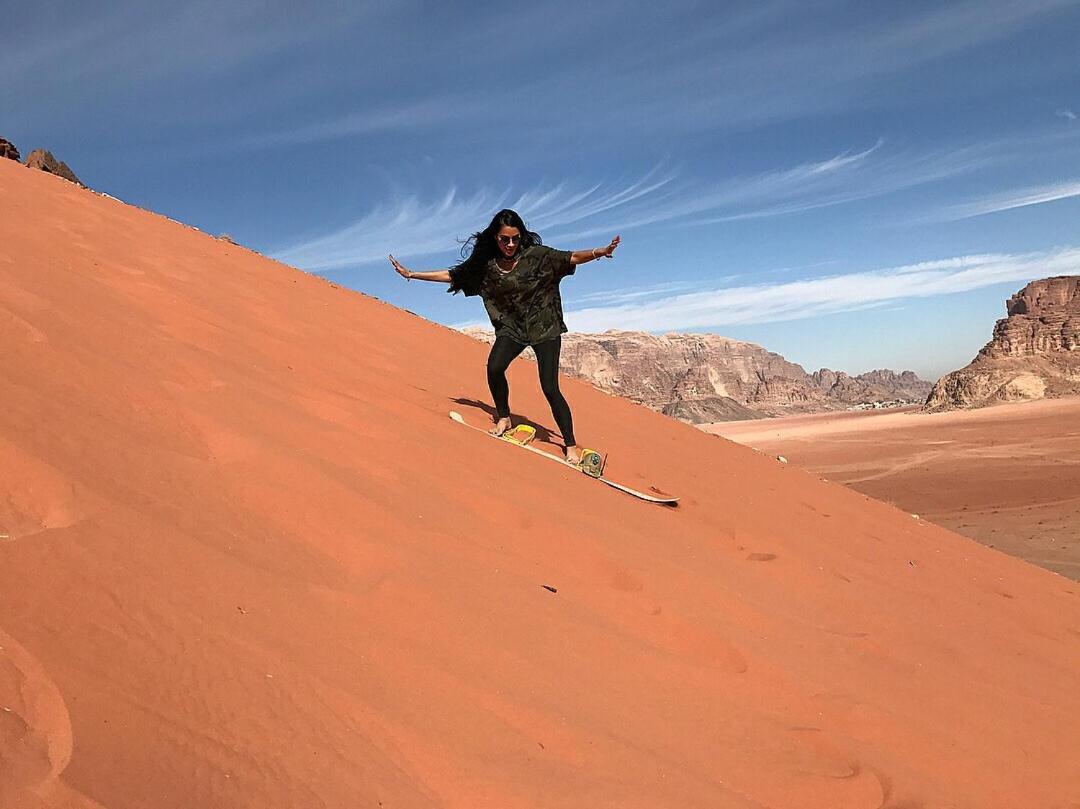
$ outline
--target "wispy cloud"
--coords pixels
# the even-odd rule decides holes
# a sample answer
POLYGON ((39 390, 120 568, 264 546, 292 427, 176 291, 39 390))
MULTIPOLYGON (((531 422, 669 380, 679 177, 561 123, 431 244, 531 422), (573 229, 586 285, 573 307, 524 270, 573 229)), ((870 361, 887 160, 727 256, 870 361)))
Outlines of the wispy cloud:
POLYGON ((144 0, 117 0, 108 4, 46 2, 5 17, 5 26, 0 29, 0 74, 7 79, 0 88, 0 104, 14 115, 49 119, 91 104, 96 108, 118 98, 140 108, 139 122, 143 122, 146 107, 171 115, 178 106, 184 115, 176 120, 190 120, 194 108, 200 108, 200 122, 205 125, 206 106, 218 107, 222 97, 249 112, 264 99, 255 100, 280 82, 274 71, 283 59, 303 53, 349 29, 358 29, 370 20, 377 5, 369 0, 342 4, 334 11, 333 25, 328 25, 326 15, 302 12, 286 0, 237 0, 225 4, 211 0, 192 0, 182 3, 157 3, 144 0), (231 94, 229 90, 242 81, 248 90, 242 98, 231 94), (22 91, 26 85, 36 87, 34 94, 22 91), (260 81, 247 81, 253 72, 260 81))
MULTIPOLYGON (((702 214, 693 220, 698 224, 759 218, 800 212, 879 196, 948 178, 983 166, 988 160, 987 150, 979 146, 922 154, 905 153, 879 154, 884 142, 879 141, 873 147, 858 153, 845 153, 820 163, 812 163, 756 177, 751 183, 736 181, 699 200, 691 202, 691 207, 698 206, 702 214)), ((683 210, 678 215, 694 213, 699 211, 683 210)))
MULTIPOLYGON (((837 2, 797 6, 775 3, 748 28, 733 32, 721 25, 705 25, 684 37, 650 43, 636 65, 618 64, 619 80, 612 80, 613 66, 597 65, 596 80, 610 87, 611 105, 617 110, 632 111, 646 128, 660 123, 666 130, 745 127, 818 115, 865 104, 874 87, 887 83, 890 78, 1012 35, 1073 7, 1075 0, 1032 0, 1021 4, 1004 0, 962 0, 919 12, 896 6, 900 14, 868 15, 857 13, 855 5, 837 2), (690 99, 681 89, 689 86, 703 89, 690 99), (800 17, 804 12, 813 15, 813 21, 800 17)), ((920 85, 919 94, 924 98, 937 92, 936 87, 920 85)), ((894 103, 892 95, 873 99, 876 106, 894 103)))
MULTIPOLYGON (((630 289, 605 290, 574 296, 575 305, 589 304, 614 305, 661 297, 669 297, 678 293, 685 293, 701 289, 702 283, 674 282, 665 283, 630 289)), ((741 276, 731 275, 713 280, 718 282, 732 281, 741 276)))
POLYGON ((506 195, 493 193, 486 189, 465 197, 455 187, 436 200, 424 201, 415 196, 400 196, 389 202, 378 205, 351 225, 328 234, 292 245, 274 253, 274 258, 312 272, 320 272, 384 260, 388 252, 396 251, 401 259, 445 252, 454 242, 475 231, 501 207, 506 195))
POLYGON ((228 145, 230 149, 242 149, 248 147, 299 145, 341 138, 412 129, 424 129, 438 125, 471 120, 486 108, 487 102, 474 97, 447 95, 375 106, 326 120, 292 127, 255 133, 228 145))
POLYGON ((542 231, 564 225, 626 205, 661 190, 676 176, 659 163, 637 180, 614 187, 597 184, 581 188, 572 188, 566 183, 539 186, 516 195, 507 189, 501 192, 485 189, 464 196, 454 186, 434 201, 423 201, 415 195, 398 195, 391 201, 378 206, 347 227, 282 249, 273 255, 277 259, 311 271, 319 272, 385 260, 388 251, 398 250, 403 258, 445 253, 455 242, 484 227, 500 208, 510 207, 526 215, 529 226, 542 231))
POLYGON ((1080 196, 1080 181, 1074 180, 1068 182, 1035 188, 1012 191, 988 197, 972 202, 946 208, 942 213, 941 218, 947 221, 952 221, 1061 200, 1080 196))
MULTIPOLYGON (((517 97, 529 99, 514 108, 515 125, 501 136, 516 143, 548 143, 569 131, 550 111, 578 109, 595 111, 574 117, 573 130, 602 132, 621 141, 736 128, 819 115, 864 104, 874 88, 899 74, 1015 34, 1071 6, 1074 0, 964 0, 921 12, 901 8, 886 14, 853 14, 849 4, 836 0, 815 4, 813 10, 792 2, 761 2, 748 8, 673 2, 627 18, 616 3, 590 4, 587 10, 572 1, 542 4, 538 11, 514 14, 517 30, 543 30, 543 36, 513 37, 513 48, 490 52, 505 47, 504 23, 489 14, 446 31, 446 37, 461 43, 451 62, 433 38, 425 52, 384 52, 377 42, 367 42, 358 59, 378 58, 364 68, 386 74, 391 85, 398 74, 440 75, 440 84, 423 97, 406 94, 404 102, 368 98, 330 111, 313 123, 285 123, 243 141, 243 145, 309 143, 390 130, 414 133, 454 127, 454 141, 474 143, 487 129, 505 121, 506 109, 477 91, 475 67, 463 72, 456 65, 481 53, 500 64, 517 97), (584 12, 598 19, 608 34, 601 45, 580 18, 584 12), (541 73, 531 69, 538 57, 548 62, 541 73), (679 30, 679 36, 655 36, 652 32, 679 30), (692 14, 698 25, 686 31, 685 21, 692 14), (573 58, 551 59, 560 50, 573 58), (456 129, 465 120, 473 126, 456 129)), ((874 94, 874 105, 888 104, 892 94, 874 94)), ((923 97, 935 88, 922 87, 923 97)))
POLYGON ((1074 121, 1077 120, 1077 114, 1073 110, 1066 108, 1060 108, 1055 111, 1055 115, 1070 121, 1074 121))
POLYGON ((785 215, 874 197, 949 177, 984 164, 986 157, 981 149, 964 149, 926 155, 884 154, 881 140, 866 149, 845 151, 828 158, 763 173, 708 182, 701 179, 677 182, 677 172, 661 163, 633 182, 613 187, 601 183, 575 189, 567 183, 543 185, 521 193, 483 189, 465 196, 454 186, 434 200, 424 201, 417 195, 398 192, 391 201, 380 204, 351 225, 283 248, 274 254, 279 260, 316 272, 381 261, 390 249, 412 257, 444 253, 454 242, 481 228, 501 206, 520 211, 530 226, 563 242, 660 223, 692 225, 785 215))
POLYGON ((1080 248, 1070 247, 1054 251, 1020 254, 971 255, 898 267, 768 285, 736 286, 608 306, 573 309, 566 314, 567 325, 579 332, 601 332, 612 328, 655 332, 713 328, 722 326, 779 322, 885 306, 904 300, 964 292, 1006 282, 1021 282, 1045 276, 1080 273, 1080 248))
POLYGON ((662 223, 691 226, 789 215, 882 196, 949 178, 981 168, 994 160, 992 146, 974 146, 923 154, 903 152, 885 153, 883 140, 862 151, 847 151, 828 159, 800 164, 793 167, 717 181, 682 184, 663 195, 656 195, 638 205, 625 207, 608 220, 555 234, 564 241, 662 223))

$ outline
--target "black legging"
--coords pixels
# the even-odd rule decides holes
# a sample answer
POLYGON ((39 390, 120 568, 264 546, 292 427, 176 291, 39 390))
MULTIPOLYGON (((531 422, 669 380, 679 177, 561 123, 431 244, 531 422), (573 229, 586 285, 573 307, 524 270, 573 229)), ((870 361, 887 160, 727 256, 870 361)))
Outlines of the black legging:
MULTIPOLYGON (((537 360, 541 388, 551 408, 553 416, 567 446, 575 446, 571 411, 559 388, 558 376, 561 335, 532 346, 537 360)), ((501 334, 497 337, 491 349, 487 363, 487 377, 498 417, 502 418, 511 416, 508 401, 509 388, 505 373, 510 364, 527 346, 501 334)))

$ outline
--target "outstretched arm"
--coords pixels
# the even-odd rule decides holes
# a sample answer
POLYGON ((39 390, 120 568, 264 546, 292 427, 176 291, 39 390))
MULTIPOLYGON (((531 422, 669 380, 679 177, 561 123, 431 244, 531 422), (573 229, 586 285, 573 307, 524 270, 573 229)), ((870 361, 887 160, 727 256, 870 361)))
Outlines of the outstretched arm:
POLYGON ((415 279, 435 282, 450 283, 451 279, 450 274, 448 270, 438 270, 426 272, 416 272, 409 270, 402 265, 390 254, 389 258, 396 272, 407 280, 415 279))
POLYGON ((571 255, 570 262, 575 265, 582 264, 597 259, 606 257, 610 258, 620 242, 620 238, 617 234, 609 244, 605 247, 582 251, 574 251, 571 255))

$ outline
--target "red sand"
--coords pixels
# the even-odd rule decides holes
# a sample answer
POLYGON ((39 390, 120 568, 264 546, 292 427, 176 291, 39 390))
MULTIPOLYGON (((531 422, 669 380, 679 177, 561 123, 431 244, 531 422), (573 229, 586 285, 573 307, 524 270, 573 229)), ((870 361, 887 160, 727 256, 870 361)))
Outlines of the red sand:
MULTIPOLYGON (((582 440, 610 452, 609 471, 633 487, 655 486, 683 496, 678 511, 649 505, 456 425, 445 416, 451 406, 479 418, 486 348, 471 339, 169 221, 0 160, 0 334, 4 359, 4 405, 0 413, 0 658, 0 806, 6 807, 654 807, 848 809, 939 807, 1075 807, 1080 798, 1076 751, 1080 730, 1080 608, 1076 584, 751 451, 572 381, 565 384, 582 440)), ((514 411, 550 425, 532 364, 511 369, 514 411)))
POLYGON ((801 467, 889 503, 1003 551, 1075 579, 1080 579, 1080 397, 1001 405, 979 410, 932 414, 897 412, 842 413, 712 425, 705 429, 772 454, 780 454, 801 467))

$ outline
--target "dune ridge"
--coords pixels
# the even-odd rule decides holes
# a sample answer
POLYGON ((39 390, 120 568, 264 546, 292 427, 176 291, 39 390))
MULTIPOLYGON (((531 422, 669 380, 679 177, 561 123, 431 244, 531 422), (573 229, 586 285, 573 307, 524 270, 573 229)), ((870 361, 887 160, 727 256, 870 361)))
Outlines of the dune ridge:
MULTIPOLYGON (((479 417, 487 400, 483 347, 462 334, 53 177, 0 160, 0 337, 4 350, 4 404, 0 415, 0 706, 15 709, 0 715, 0 770, 17 783, 27 807, 699 807, 861 809, 936 807, 1076 807, 1080 801, 1074 754, 1080 731, 1080 615, 1075 584, 849 491, 575 381, 565 384, 582 441, 610 452, 609 471, 636 489, 656 485, 683 498, 677 512, 649 505, 459 427, 445 416, 451 408, 479 417)), ((531 365, 511 368, 512 410, 554 430, 531 365)))

